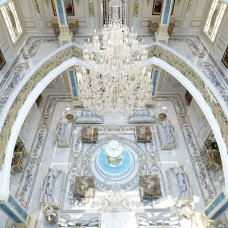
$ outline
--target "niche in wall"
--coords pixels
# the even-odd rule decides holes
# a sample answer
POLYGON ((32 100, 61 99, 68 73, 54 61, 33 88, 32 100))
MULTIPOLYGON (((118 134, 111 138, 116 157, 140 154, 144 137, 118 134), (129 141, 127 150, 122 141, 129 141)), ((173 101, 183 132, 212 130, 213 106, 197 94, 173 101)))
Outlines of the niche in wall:
POLYGON ((6 62, 5 59, 1 50, 0 51, 0 71, 6 62))
MULTIPOLYGON (((64 0, 65 7, 67 15, 68 16, 73 16, 75 15, 74 8, 73 0, 64 0)), ((54 16, 57 16, 57 12, 55 2, 57 0, 52 0, 52 4, 54 16)))
POLYGON ((228 68, 228 45, 226 49, 226 50, 223 56, 222 61, 227 68, 228 68))
MULTIPOLYGON (((152 15, 160 15, 162 12, 162 7, 163 1, 161 0, 154 0, 153 5, 152 11, 152 15)), ((173 13, 174 6, 175 4, 175 0, 173 0, 172 10, 171 12, 171 16, 173 13)))

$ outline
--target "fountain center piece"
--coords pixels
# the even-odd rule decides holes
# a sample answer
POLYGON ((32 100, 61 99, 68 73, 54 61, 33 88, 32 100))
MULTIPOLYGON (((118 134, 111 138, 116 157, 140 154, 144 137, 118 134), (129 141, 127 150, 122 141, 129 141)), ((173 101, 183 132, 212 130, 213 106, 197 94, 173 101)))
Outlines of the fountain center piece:
POLYGON ((120 143, 116 140, 111 140, 108 144, 105 149, 105 156, 107 164, 111 166, 116 167, 122 164, 123 160, 123 149, 120 143))

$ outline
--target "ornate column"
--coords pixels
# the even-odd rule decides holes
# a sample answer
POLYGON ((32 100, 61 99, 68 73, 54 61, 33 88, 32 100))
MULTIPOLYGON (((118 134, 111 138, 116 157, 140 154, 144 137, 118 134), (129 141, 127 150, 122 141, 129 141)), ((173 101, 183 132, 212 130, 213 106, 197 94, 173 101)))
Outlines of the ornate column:
POLYGON ((139 22, 138 18, 139 12, 139 4, 138 0, 134 0, 133 7, 133 13, 132 22, 132 26, 136 32, 137 30, 138 32, 139 22))
POLYGON ((69 84, 70 85, 71 93, 73 100, 73 104, 75 108, 78 107, 82 107, 82 103, 79 99, 78 94, 78 87, 77 80, 76 71, 73 67, 71 68, 67 71, 69 84))
POLYGON ((157 93, 157 89, 160 75, 161 69, 159 68, 154 68, 152 72, 152 78, 151 76, 152 86, 152 94, 151 94, 154 99, 157 93))
POLYGON ((161 68, 154 67, 156 68, 152 68, 151 77, 151 84, 152 82, 151 89, 151 97, 147 103, 146 101, 146 106, 149 107, 151 107, 155 105, 155 98, 157 93, 157 89, 159 81, 160 74, 161 70, 161 68))
POLYGON ((72 97, 76 97, 78 96, 77 83, 75 70, 74 68, 70 68, 67 73, 68 73, 68 78, 71 90, 71 93, 72 97))
POLYGON ((216 219, 226 211, 227 208, 228 210, 228 195, 225 191, 225 189, 223 189, 223 190, 219 192, 206 208, 204 213, 207 219, 215 220, 216 219))
POLYGON ((72 32, 70 32, 67 20, 66 12, 64 2, 64 0, 55 0, 56 7, 57 11, 57 15, 58 19, 60 33, 58 39, 59 37, 60 44, 61 46, 67 43, 72 41, 72 32))
POLYGON ((169 37, 168 33, 168 29, 170 17, 171 12, 173 3, 173 0, 164 0, 163 3, 162 12, 160 21, 158 29, 156 33, 155 32, 156 40, 156 41, 160 41, 165 43, 166 44, 168 43, 168 39, 169 37))
POLYGON ((1 200, 0 203, 0 209, 10 218, 15 222, 17 227, 22 228, 35 228, 37 223, 37 220, 29 215, 25 210, 25 209, 21 207, 17 201, 10 195, 8 198, 8 200, 1 200))
POLYGON ((96 29, 95 15, 94 8, 94 4, 93 0, 89 0, 88 4, 89 18, 89 29, 92 31, 94 31, 95 27, 96 29))

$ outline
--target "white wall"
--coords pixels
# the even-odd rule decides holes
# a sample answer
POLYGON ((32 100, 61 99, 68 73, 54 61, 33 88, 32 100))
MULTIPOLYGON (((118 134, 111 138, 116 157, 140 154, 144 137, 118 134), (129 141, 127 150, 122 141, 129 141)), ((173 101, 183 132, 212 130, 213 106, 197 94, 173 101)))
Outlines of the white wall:
MULTIPOLYGON (((170 22, 175 22, 175 27, 172 34, 194 34, 198 33, 201 29, 202 21, 205 13, 204 10, 207 4, 208 0, 201 0, 199 1, 195 0, 175 0, 173 11, 173 13, 170 18, 170 22)), ((138 27, 139 34, 148 34, 148 20, 152 20, 154 22, 160 22, 160 15, 152 15, 153 4, 154 0, 140 0, 139 3, 138 27)), ((129 10, 129 25, 132 26, 131 21, 133 21, 133 4, 135 0, 129 0, 130 2, 128 10, 129 10)))
POLYGON ((41 117, 42 110, 38 107, 36 103, 34 103, 25 120, 21 128, 19 135, 24 145, 27 152, 29 153, 32 145, 33 140, 35 136, 36 131, 38 127, 39 121, 41 117))
MULTIPOLYGON (((18 5, 19 10, 24 22, 23 25, 26 32, 38 35, 42 34, 49 35, 54 35, 54 32, 51 26, 51 21, 57 19, 57 16, 54 16, 51 0, 23 0, 17 1, 15 0, 16 5, 18 5)), ((210 0, 175 0, 174 9, 170 20, 175 22, 176 27, 172 33, 177 34, 181 32, 181 34, 187 34, 199 32, 203 23, 203 19, 205 16, 204 10, 210 0), (189 2, 193 4, 189 5, 189 2)), ((102 4, 103 0, 78 0, 80 1, 73 0, 74 6, 75 16, 68 16, 68 19, 74 19, 78 20, 79 30, 79 35, 83 35, 88 34, 88 30, 92 31, 94 28, 90 25, 93 24, 96 29, 101 28, 103 23, 102 18, 102 4), (94 5, 94 9, 95 17, 93 18, 89 17, 89 2, 92 1, 94 5)), ((133 10, 134 0, 127 0, 127 22, 130 28, 131 26, 137 27, 138 35, 152 35, 148 33, 148 20, 152 20, 154 22, 160 22, 160 15, 152 15, 153 4, 154 0, 139 0, 139 10, 138 17, 133 17, 133 10)))
POLYGON ((13 1, 17 12, 18 17, 22 27, 22 31, 23 31, 19 38, 17 39, 15 43, 12 43, 8 30, 4 21, 4 19, 2 14, 0 11, 0 48, 6 60, 6 63, 0 72, 0 81, 1 81, 13 62, 17 56, 18 51, 19 51, 24 44, 25 40, 27 40, 27 35, 25 31, 23 20, 21 13, 21 10, 16 1, 13 1))
POLYGON ((44 92, 52 93, 55 94, 55 93, 63 95, 71 95, 71 91, 69 79, 66 71, 65 71, 62 73, 57 77, 45 88, 44 92))
POLYGON ((203 30, 205 25, 206 19, 207 19, 210 8, 212 1, 213 0, 209 0, 207 6, 207 12, 204 16, 202 28, 201 33, 201 38, 204 42, 208 49, 209 49, 210 53, 217 62, 222 69, 225 74, 227 72, 226 76, 227 74, 228 76, 228 70, 223 64, 221 61, 223 55, 228 45, 228 5, 227 7, 222 20, 216 37, 214 42, 210 41, 210 40, 203 30))
MULTIPOLYGON (((17 2, 21 9, 22 15, 24 22, 25 29, 28 33, 36 35, 55 35, 51 25, 52 20, 57 20, 57 16, 54 16, 52 4, 51 0, 21 0, 17 2), (37 1, 37 6, 36 4, 37 1)), ((89 16, 89 0, 82 0, 78 1, 74 0, 73 1, 75 16, 68 16, 68 19, 75 19, 78 21, 79 29, 79 34, 77 35, 82 35, 90 29, 91 19, 89 16)), ((94 4, 94 9, 96 17, 94 21, 96 27, 99 26, 100 9, 98 4, 99 0, 92 0, 94 4)))
POLYGON ((3 54, 5 54, 10 47, 10 40, 6 39, 8 38, 7 35, 5 28, 5 25, 3 24, 3 20, 0 20, 0 48, 3 54))
POLYGON ((197 103, 193 98, 188 109, 189 112, 192 118, 191 119, 192 125, 196 133, 196 136, 201 147, 204 143, 205 142, 209 135, 212 131, 208 122, 204 114, 201 109, 197 103))

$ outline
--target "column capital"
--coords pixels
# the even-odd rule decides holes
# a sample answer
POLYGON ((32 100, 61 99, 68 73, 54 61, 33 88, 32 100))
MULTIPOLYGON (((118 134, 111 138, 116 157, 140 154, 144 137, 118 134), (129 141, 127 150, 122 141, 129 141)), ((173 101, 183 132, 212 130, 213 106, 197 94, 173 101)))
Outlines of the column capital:
POLYGON ((159 23, 159 26, 157 32, 155 32, 156 41, 164 42, 166 45, 168 42, 169 37, 168 32, 168 25, 166 25, 159 23))
POLYGON ((60 44, 61 46, 67 43, 72 42, 72 33, 69 29, 69 27, 60 27, 59 30, 60 28, 60 33, 58 38, 60 42, 60 44))
POLYGON ((156 33, 155 34, 156 37, 163 37, 167 38, 168 37, 169 39, 168 30, 168 25, 166 25, 159 23, 158 29, 156 33))

